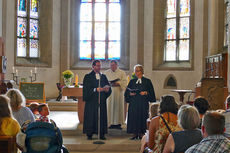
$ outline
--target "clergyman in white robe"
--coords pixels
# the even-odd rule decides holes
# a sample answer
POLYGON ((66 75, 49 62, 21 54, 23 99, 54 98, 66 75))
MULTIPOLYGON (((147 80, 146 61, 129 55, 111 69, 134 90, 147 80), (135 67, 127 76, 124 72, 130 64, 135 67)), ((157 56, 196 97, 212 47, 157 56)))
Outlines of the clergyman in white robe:
POLYGON ((106 75, 109 81, 111 81, 117 79, 121 79, 115 83, 117 83, 120 85, 116 86, 112 86, 112 92, 108 99, 107 100, 107 109, 108 123, 109 127, 111 125, 116 125, 123 124, 125 119, 124 118, 124 92, 126 88, 127 84, 127 79, 126 75, 124 71, 118 68, 114 71, 113 71, 110 69, 105 72, 106 75))

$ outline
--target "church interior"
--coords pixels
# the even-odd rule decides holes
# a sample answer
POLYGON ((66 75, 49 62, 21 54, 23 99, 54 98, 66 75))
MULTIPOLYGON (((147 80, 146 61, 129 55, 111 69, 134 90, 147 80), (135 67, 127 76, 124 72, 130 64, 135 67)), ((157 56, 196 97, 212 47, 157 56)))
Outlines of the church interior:
MULTIPOLYGON (((9 81, 14 88, 20 89, 24 82, 34 84, 39 83, 43 85, 41 102, 48 103, 50 110, 50 116, 57 124, 62 131, 64 143, 71 153, 89 152, 136 153, 140 151, 140 141, 129 140, 130 135, 126 133, 126 124, 122 125, 122 131, 110 129, 105 144, 93 144, 82 132, 82 112, 84 108, 82 100, 79 95, 71 95, 71 91, 64 91, 65 82, 62 73, 67 70, 73 71, 74 76, 71 81, 71 85, 75 84, 82 85, 84 76, 92 70, 92 61, 96 59, 101 60, 101 72, 103 73, 110 68, 110 60, 118 60, 118 67, 125 71, 128 81, 131 79, 136 64, 142 65, 144 69, 144 76, 152 81, 157 101, 165 94, 173 95, 179 104, 192 103, 197 96, 203 96, 209 100, 212 109, 224 109, 224 101, 229 94, 230 82, 230 54, 229 41, 230 7, 229 0, 26 0, 0 0, 0 67, 1 95, 6 92, 5 86, 9 81)), ((76 93, 83 94, 77 88, 76 93)))

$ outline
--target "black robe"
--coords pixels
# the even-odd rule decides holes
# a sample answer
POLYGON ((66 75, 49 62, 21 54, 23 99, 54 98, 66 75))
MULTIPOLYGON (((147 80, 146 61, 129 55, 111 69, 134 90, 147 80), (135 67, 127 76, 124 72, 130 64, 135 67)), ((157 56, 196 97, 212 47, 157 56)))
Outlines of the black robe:
POLYGON ((139 134, 140 133, 144 134, 147 128, 146 121, 149 115, 149 102, 154 102, 156 101, 154 89, 152 84, 151 80, 144 77, 141 78, 142 82, 141 84, 136 84, 137 80, 138 79, 134 79, 130 80, 130 81, 127 88, 125 92, 125 99, 127 103, 129 103, 128 113, 127 126, 127 133, 139 134), (130 90, 128 89, 138 89, 138 90, 135 96, 130 96, 130 90), (146 91, 149 93, 148 94, 143 96, 138 93, 141 91, 146 91))
MULTIPOLYGON (((85 133, 88 135, 97 134, 98 132, 98 108, 99 104, 98 103, 98 99, 99 93, 96 91, 94 90, 98 87, 99 83, 99 80, 96 79, 96 76, 94 71, 89 72, 91 73, 85 75, 83 82, 83 101, 85 101, 84 118, 83 129, 83 133, 85 133)), ((107 114, 106 99, 110 96, 111 92, 111 90, 110 88, 109 92, 101 92, 100 95, 100 134, 103 135, 107 133, 107 114)), ((105 75, 102 74, 101 77, 100 82, 100 86, 103 87, 106 85, 109 85, 109 83, 105 75)))

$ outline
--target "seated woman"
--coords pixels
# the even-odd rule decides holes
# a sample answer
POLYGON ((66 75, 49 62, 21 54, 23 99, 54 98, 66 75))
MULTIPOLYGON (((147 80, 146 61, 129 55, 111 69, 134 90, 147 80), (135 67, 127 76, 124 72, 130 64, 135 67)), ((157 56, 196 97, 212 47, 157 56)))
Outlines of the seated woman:
MULTIPOLYGON (((203 97, 200 96, 196 98, 194 102, 194 105, 198 111, 200 115, 200 119, 202 122, 202 118, 206 112, 210 107, 209 102, 203 97)), ((201 128, 201 121, 200 124, 199 128, 201 128)))
POLYGON ((178 106, 173 96, 169 95, 162 96, 159 110, 160 115, 152 119, 150 123, 149 132, 149 142, 143 142, 141 143, 146 143, 141 145, 143 146, 148 146, 149 150, 150 150, 153 152, 162 152, 169 133, 176 131, 180 131, 181 129, 177 123, 177 116, 178 106))
POLYGON ((25 98, 21 92, 17 89, 10 89, 6 94, 10 99, 10 103, 12 111, 14 118, 18 121, 21 126, 24 122, 30 120, 28 121, 34 122, 35 120, 35 118, 33 114, 29 108, 25 107, 25 98))
POLYGON ((0 135, 3 136, 16 136, 16 135, 20 130, 20 126, 18 122, 14 119, 12 118, 12 114, 11 109, 9 105, 9 103, 10 99, 7 97, 3 95, 0 95, 0 135))
POLYGON ((165 145, 163 153, 175 153, 184 152, 190 147, 195 144, 199 143, 202 139, 202 134, 200 130, 198 128, 200 124, 200 119, 199 114, 196 108, 189 105, 184 105, 179 109, 178 116, 178 122, 181 127, 184 130, 171 133, 168 138, 165 145))

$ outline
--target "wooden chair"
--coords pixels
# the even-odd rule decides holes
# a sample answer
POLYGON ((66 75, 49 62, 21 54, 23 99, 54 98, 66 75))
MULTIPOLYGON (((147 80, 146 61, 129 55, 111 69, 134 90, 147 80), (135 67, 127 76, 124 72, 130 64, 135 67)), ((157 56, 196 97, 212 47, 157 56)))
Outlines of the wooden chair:
POLYGON ((0 153, 17 153, 17 149, 18 151, 16 144, 16 137, 12 136, 0 136, 0 153))

